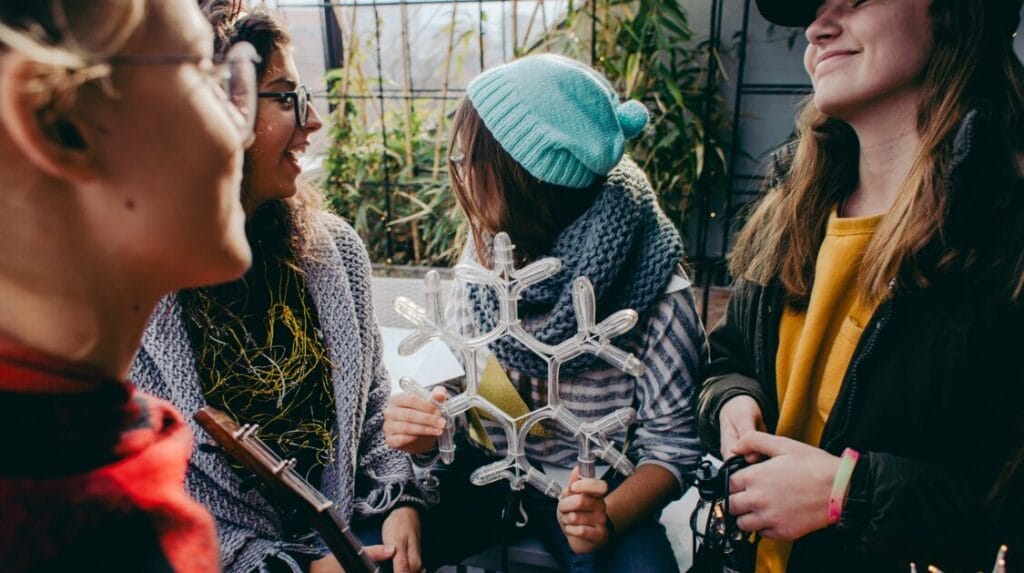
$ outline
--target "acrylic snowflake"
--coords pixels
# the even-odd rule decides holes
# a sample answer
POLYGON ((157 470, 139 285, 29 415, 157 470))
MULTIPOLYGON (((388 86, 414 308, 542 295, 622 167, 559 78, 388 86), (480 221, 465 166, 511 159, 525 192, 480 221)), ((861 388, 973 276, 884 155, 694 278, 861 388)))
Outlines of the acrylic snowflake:
MULTIPOLYGON (((531 428, 544 420, 551 420, 573 432, 578 442, 578 458, 581 476, 594 477, 596 459, 600 458, 623 475, 631 474, 635 467, 624 454, 616 450, 608 436, 629 427, 636 419, 634 408, 622 408, 596 421, 585 422, 562 405, 559 392, 559 366, 583 354, 595 355, 632 376, 642 376, 644 365, 633 355, 613 345, 611 339, 632 329, 639 319, 635 310, 620 310, 595 325, 595 298, 592 285, 586 277, 578 277, 571 286, 578 329, 576 335, 554 346, 541 342, 525 331, 518 316, 517 300, 525 289, 550 277, 559 271, 562 262, 554 258, 540 259, 520 269, 515 268, 513 256, 514 247, 508 235, 500 232, 493 241, 494 267, 492 271, 473 263, 460 264, 453 270, 457 279, 491 288, 497 294, 499 317, 495 328, 474 338, 466 338, 446 323, 444 315, 439 274, 432 270, 426 277, 426 309, 402 296, 395 300, 395 310, 416 326, 416 331, 401 342, 398 353, 408 356, 435 339, 442 341, 459 357, 465 369, 465 390, 437 404, 448 424, 439 439, 439 458, 448 465, 455 457, 454 419, 474 407, 487 413, 504 428, 508 445, 504 459, 476 469, 470 477, 477 486, 508 479, 513 490, 521 490, 528 484, 556 499, 562 492, 562 486, 530 464, 526 456, 526 439, 531 428), (503 337, 513 337, 548 363, 548 404, 514 418, 479 394, 481 358, 489 353, 488 344, 503 337)), ((430 392, 411 379, 403 378, 400 383, 404 390, 433 402, 430 392)))

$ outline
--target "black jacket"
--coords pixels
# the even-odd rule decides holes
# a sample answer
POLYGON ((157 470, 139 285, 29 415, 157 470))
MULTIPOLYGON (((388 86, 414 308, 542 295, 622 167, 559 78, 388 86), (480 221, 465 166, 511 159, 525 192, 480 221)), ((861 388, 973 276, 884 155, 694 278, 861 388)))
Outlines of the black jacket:
MULTIPOLYGON (((1024 515, 1004 516, 987 502, 994 483, 1006 473, 1007 462, 1022 446, 1021 421, 1024 403, 1024 307, 1012 301, 1005 288, 1008 270, 993 268, 991 273, 951 273, 934 279, 928 288, 914 290, 893 285, 892 296, 880 305, 861 336, 818 447, 838 456, 846 446, 861 452, 840 524, 798 539, 790 557, 788 571, 908 571, 908 563, 934 564, 949 572, 991 569, 999 543, 1014 543, 1024 565, 1024 515)), ((701 392, 699 426, 702 438, 711 451, 718 451, 718 413, 724 401, 744 393, 758 400, 770 431, 774 430, 778 417, 775 367, 783 293, 777 282, 763 286, 740 281, 735 285, 725 318, 710 334, 712 365, 701 392)), ((1018 176, 1001 177, 989 165, 993 157, 982 119, 969 115, 957 137, 953 164, 947 175, 947 188, 958 214, 950 219, 950 229, 971 228, 972 232, 947 233, 945 240, 975 241, 986 249, 1020 249, 1019 237, 1024 231, 1024 188, 1018 176), (1007 207, 992 221, 991 208, 977 209, 963 204, 1002 196, 1007 207), (970 221, 974 211, 988 214, 988 221, 970 221)))

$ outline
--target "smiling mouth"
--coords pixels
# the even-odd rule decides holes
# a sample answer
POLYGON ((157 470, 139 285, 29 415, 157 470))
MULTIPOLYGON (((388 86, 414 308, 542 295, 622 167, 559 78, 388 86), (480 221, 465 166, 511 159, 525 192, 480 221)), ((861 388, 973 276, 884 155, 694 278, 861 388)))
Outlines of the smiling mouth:
POLYGON ((825 62, 836 58, 854 55, 859 52, 847 50, 842 51, 838 51, 828 52, 818 58, 817 62, 815 64, 815 69, 825 62))

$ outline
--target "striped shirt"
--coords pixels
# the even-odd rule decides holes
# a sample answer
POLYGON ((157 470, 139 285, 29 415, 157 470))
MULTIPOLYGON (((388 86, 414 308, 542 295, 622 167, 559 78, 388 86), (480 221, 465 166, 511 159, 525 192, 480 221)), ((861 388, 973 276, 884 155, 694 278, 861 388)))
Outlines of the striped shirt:
MULTIPOLYGON (((703 453, 696 429, 697 384, 708 361, 708 343, 685 272, 680 268, 665 293, 642 323, 620 343, 623 349, 636 355, 645 365, 645 374, 635 378, 599 360, 593 369, 581 375, 559 380, 562 404, 584 422, 595 420, 623 407, 634 407, 637 411, 635 430, 627 454, 637 465, 654 464, 662 466, 676 477, 684 491, 703 453)), ((537 467, 546 464, 569 469, 577 463, 578 442, 570 430, 552 420, 542 421, 546 437, 528 436, 526 457, 537 467)), ((449 296, 446 311, 447 323, 466 336, 478 336, 473 323, 466 284, 456 279, 449 296)), ((530 377, 524 373, 506 368, 506 373, 530 409, 537 409, 547 404, 547 380, 530 377)), ((482 423, 498 452, 507 450, 507 438, 501 425, 485 418, 482 423)), ((609 436, 621 447, 625 440, 625 431, 609 436)), ((481 356, 480 372, 487 356, 481 356)))

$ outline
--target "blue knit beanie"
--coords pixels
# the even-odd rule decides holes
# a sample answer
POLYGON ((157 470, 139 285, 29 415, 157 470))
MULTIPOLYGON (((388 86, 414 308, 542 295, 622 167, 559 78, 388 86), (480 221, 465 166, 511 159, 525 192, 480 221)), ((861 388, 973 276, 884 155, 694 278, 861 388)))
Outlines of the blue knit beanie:
POLYGON ((468 86, 468 97, 487 128, 506 152, 533 176, 545 182, 566 187, 583 188, 591 185, 598 176, 607 175, 623 157, 625 140, 638 135, 647 124, 649 116, 645 106, 634 99, 621 104, 611 84, 599 73, 586 65, 564 57, 545 54, 527 57, 489 70, 476 77, 468 86))

